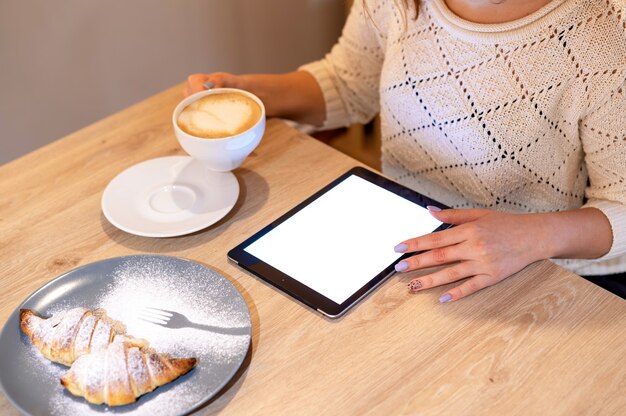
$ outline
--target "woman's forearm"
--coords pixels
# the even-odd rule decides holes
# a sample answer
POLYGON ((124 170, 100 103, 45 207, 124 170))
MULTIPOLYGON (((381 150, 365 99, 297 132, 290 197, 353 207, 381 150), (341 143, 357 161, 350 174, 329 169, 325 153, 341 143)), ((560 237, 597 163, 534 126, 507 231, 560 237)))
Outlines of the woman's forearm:
POLYGON ((249 91, 258 96, 264 103, 267 115, 286 118, 302 123, 321 126, 325 119, 325 104, 323 94, 315 78, 309 73, 305 71, 296 71, 283 74, 251 74, 238 76, 238 87, 249 91))

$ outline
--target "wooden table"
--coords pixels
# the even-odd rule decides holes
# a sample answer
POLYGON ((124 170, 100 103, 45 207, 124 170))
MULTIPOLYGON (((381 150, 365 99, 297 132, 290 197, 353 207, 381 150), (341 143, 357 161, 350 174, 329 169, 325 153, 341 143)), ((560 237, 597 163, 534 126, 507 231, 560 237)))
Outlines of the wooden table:
MULTIPOLYGON (((139 253, 157 253, 188 258, 210 266, 224 274, 241 291, 250 308, 253 324, 252 348, 243 367, 221 393, 200 410, 200 414, 320 415, 406 414, 545 415, 624 414, 626 407, 626 302, 549 262, 536 263, 506 281, 461 301, 442 305, 437 300, 445 287, 414 295, 405 290, 411 275, 395 276, 341 319, 334 321, 321 317, 227 262, 226 251, 352 166, 357 162, 278 121, 270 121, 261 145, 236 172, 242 191, 238 204, 226 218, 210 228, 188 236, 164 239, 144 238, 128 234, 111 226, 100 212, 101 195, 108 182, 122 170, 138 162, 160 156, 184 154, 175 140, 169 116, 181 97, 179 85, 38 150, 0 168, 0 326, 5 324, 10 313, 38 287, 74 267, 111 257, 139 253)), ((0 394, 0 414, 14 414, 18 412, 0 394)))

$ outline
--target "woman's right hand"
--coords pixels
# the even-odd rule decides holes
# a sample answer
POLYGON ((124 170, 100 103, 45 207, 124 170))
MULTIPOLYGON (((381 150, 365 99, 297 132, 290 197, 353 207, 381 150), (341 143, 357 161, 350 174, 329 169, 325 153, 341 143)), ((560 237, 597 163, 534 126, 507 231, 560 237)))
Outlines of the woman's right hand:
POLYGON ((211 88, 236 88, 243 89, 241 77, 233 74, 222 72, 217 73, 203 74, 193 74, 188 76, 186 85, 183 92, 184 96, 186 97, 192 94, 211 88))
POLYGON ((235 88, 248 91, 260 98, 265 106, 267 117, 280 117, 290 119, 299 122, 319 126, 323 124, 326 114, 324 97, 321 89, 315 78, 310 73, 301 70, 282 74, 251 74, 235 75, 223 72, 204 74, 194 74, 189 76, 183 94, 187 96, 211 88, 235 88))

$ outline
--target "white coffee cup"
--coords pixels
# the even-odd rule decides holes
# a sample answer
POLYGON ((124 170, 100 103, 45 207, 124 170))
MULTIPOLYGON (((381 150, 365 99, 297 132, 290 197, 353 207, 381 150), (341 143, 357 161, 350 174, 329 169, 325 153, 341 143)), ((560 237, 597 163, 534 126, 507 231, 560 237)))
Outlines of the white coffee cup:
POLYGON ((253 94, 243 90, 231 88, 219 88, 199 92, 184 99, 175 108, 172 119, 175 133, 178 141, 182 148, 192 157, 203 162, 210 170, 224 172, 233 170, 239 167, 250 153, 258 146, 264 133, 266 121, 264 105, 260 99, 253 94), (211 94, 233 93, 243 95, 253 100, 259 106, 261 113, 257 122, 248 129, 237 134, 210 138, 199 137, 188 133, 181 129, 178 123, 179 116, 184 109, 196 101, 211 94))

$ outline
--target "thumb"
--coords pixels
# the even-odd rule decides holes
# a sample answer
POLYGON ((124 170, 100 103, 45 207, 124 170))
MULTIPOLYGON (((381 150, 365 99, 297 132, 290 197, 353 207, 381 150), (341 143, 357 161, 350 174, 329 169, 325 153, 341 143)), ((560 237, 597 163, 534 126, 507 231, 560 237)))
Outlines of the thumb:
POLYGON ((486 210, 478 209, 449 209, 441 210, 440 208, 433 206, 427 206, 428 209, 431 215, 437 219, 445 223, 450 224, 458 225, 476 220, 486 214, 486 210))
POLYGON ((200 91, 204 90, 205 88, 203 84, 208 80, 208 74, 193 74, 188 76, 184 91, 183 90, 183 95, 186 97, 200 91))

